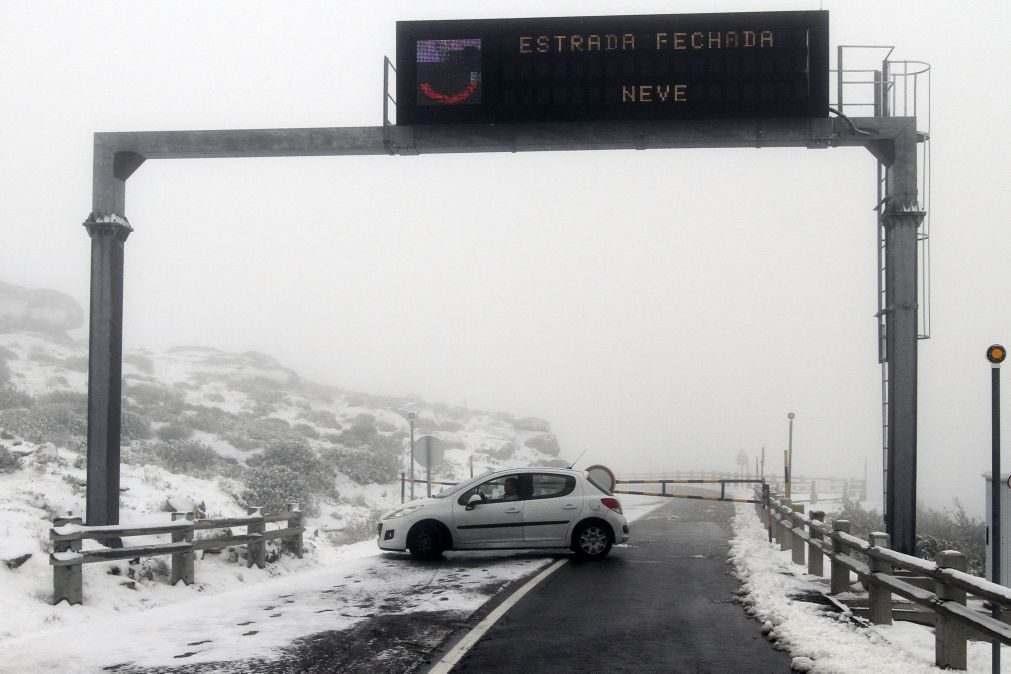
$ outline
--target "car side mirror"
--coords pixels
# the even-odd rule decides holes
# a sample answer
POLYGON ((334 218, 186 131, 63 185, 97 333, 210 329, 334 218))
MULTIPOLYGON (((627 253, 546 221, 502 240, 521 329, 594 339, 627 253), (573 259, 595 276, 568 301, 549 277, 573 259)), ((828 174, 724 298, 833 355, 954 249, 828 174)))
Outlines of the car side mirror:
POLYGON ((473 510, 475 506, 483 501, 483 500, 480 494, 475 493, 470 496, 467 502, 466 510, 473 510))

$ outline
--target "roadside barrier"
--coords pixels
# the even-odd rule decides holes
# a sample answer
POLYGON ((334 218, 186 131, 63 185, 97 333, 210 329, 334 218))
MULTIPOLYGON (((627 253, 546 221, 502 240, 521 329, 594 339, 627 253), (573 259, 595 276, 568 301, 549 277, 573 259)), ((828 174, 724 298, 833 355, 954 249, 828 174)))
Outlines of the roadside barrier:
POLYGON ((866 587, 867 616, 873 624, 892 624, 893 619, 932 623, 935 629, 935 665, 942 668, 967 669, 967 639, 971 637, 1011 644, 1011 626, 990 616, 967 607, 967 595, 1001 606, 1006 611, 1011 605, 1011 589, 966 573, 967 563, 964 553, 949 550, 938 553, 936 563, 890 550, 888 533, 872 532, 866 541, 850 534, 850 521, 835 520, 830 527, 824 523, 824 512, 805 513, 802 507, 774 493, 758 505, 759 516, 783 550, 791 550, 792 562, 805 565, 805 554, 809 574, 822 577, 824 557, 830 559, 830 595, 852 592, 851 573, 866 587), (893 603, 893 593, 930 611, 909 611, 910 603, 893 603))
POLYGON ((285 512, 263 515, 259 507, 249 508, 246 517, 211 519, 195 519, 194 512, 173 512, 171 523, 159 524, 84 526, 80 517, 54 519, 49 535, 55 547, 48 561, 53 568, 54 591, 52 604, 65 600, 71 605, 83 603, 82 564, 171 554, 170 585, 182 580, 187 585, 194 583, 194 552, 201 550, 220 550, 237 545, 247 545, 247 568, 255 564, 262 569, 266 562, 266 541, 280 538, 288 551, 301 559, 303 548, 302 514, 296 503, 290 503, 285 512), (152 545, 121 546, 122 537, 171 534, 171 542, 152 545), (223 537, 194 540, 194 532, 213 529, 229 529, 233 527, 245 527, 247 533, 235 535, 229 532, 223 537), (83 550, 81 543, 85 539, 110 542, 114 546, 83 550), (286 527, 267 531, 265 524, 285 522, 286 527))
POLYGON ((726 484, 765 484, 764 479, 658 479, 624 480, 615 480, 615 485, 630 484, 661 484, 661 493, 614 489, 612 493, 619 494, 640 495, 670 498, 679 498, 714 501, 745 503, 761 503, 761 501, 750 499, 726 498, 726 484), (711 496, 676 494, 667 492, 667 484, 721 484, 721 490, 720 497, 711 496))

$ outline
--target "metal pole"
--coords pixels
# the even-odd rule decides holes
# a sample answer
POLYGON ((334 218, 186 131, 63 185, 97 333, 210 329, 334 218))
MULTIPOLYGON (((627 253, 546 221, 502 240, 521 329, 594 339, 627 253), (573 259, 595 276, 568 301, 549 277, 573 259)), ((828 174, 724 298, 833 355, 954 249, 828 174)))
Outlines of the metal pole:
MULTIPOLYGON (((993 345, 988 349, 987 358, 991 362, 992 406, 992 456, 991 479, 991 581, 1001 585, 1001 515, 1000 500, 1002 485, 1000 466, 1000 365, 1007 353, 1002 345, 993 345)), ((992 672, 999 672, 1001 660, 1000 655, 1001 642, 995 638, 992 643, 992 672)), ((1001 606, 997 603, 992 601, 992 617, 997 620, 1001 620, 1001 606)))
POLYGON ((763 444, 761 455, 761 467, 760 476, 764 481, 765 452, 765 447, 763 444))
POLYGON ((426 437, 426 469, 427 491, 427 496, 431 498, 431 489, 432 485, 431 478, 431 471, 432 459, 431 444, 432 438, 430 435, 426 437))
POLYGON ((790 499, 791 497, 791 490, 790 473, 788 451, 784 449, 784 484, 785 498, 790 499))
POLYGON ((790 494, 792 486, 792 479, 793 475, 792 466, 792 449, 793 427, 793 420, 795 416, 793 412, 789 412, 788 415, 789 425, 788 448, 788 475, 787 479, 789 483, 787 490, 787 498, 790 498, 790 494))
POLYGON ((415 412, 409 413, 410 429, 410 475, 411 479, 410 488, 411 501, 415 498, 415 486, 414 482, 415 478, 414 440, 414 426, 415 412))

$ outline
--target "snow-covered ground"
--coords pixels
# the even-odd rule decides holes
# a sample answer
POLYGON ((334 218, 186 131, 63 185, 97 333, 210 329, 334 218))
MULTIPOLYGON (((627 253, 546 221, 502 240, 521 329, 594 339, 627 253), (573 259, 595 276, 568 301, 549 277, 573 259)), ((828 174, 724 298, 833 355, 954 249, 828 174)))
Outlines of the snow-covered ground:
MULTIPOLYGON (((278 657, 294 640, 316 633, 347 630, 377 614, 397 615, 446 612, 464 621, 507 584, 534 574, 554 560, 549 556, 507 553, 448 553, 444 565, 414 565, 407 557, 382 555, 372 540, 336 548, 324 548, 300 561, 286 555, 262 571, 215 556, 196 562, 197 585, 186 587, 144 582, 141 592, 123 586, 127 579, 107 573, 112 563, 85 566, 85 606, 51 606, 36 588, 51 581, 45 565, 44 579, 33 579, 0 566, 0 601, 6 610, 0 613, 0 672, 91 672, 118 665, 141 668, 278 657)), ((794 670, 843 673, 884 672, 903 673, 941 671, 933 665, 933 631, 928 627, 898 622, 891 626, 865 626, 848 615, 796 597, 826 591, 827 579, 809 576, 769 539, 752 505, 737 505, 729 558, 742 585, 741 604, 760 622, 767 637, 792 655, 794 670)), ((969 642, 969 672, 990 672, 991 645, 987 642, 969 642)), ((666 501, 657 498, 622 495, 627 517, 633 521, 666 501)), ((1003 672, 1011 672, 1011 648, 1002 649, 1003 672)))
MULTIPOLYGON (((863 674, 867 672, 904 674, 944 671, 934 666, 934 637, 932 628, 897 621, 892 626, 863 626, 852 620, 851 614, 828 611, 818 604, 790 598, 812 592, 825 592, 828 582, 805 573, 806 567, 793 564, 790 551, 780 551, 778 544, 769 544, 767 534, 752 505, 738 505, 734 523, 735 534, 731 546, 731 561, 742 584, 742 601, 746 610, 763 623, 763 632, 780 647, 793 655, 793 668, 799 671, 863 674)), ((970 641, 968 649, 968 672, 991 672, 991 643, 970 641)), ((1002 672, 1011 672, 1011 648, 1001 647, 1002 672)))
MULTIPOLYGON (((270 659, 298 638, 321 632, 346 630, 378 613, 453 612, 463 621, 506 584, 531 575, 552 562, 553 557, 503 552, 473 553, 447 553, 445 564, 413 564, 407 556, 382 555, 372 540, 336 549, 329 560, 319 563, 282 557, 281 568, 251 569, 221 560, 197 561, 196 577, 210 579, 192 587, 161 585, 162 592, 143 593, 106 583, 100 593, 93 582, 109 564, 91 564, 95 578, 85 577, 85 606, 50 606, 39 596, 31 602, 17 601, 17 615, 6 623, 7 636, 0 639, 0 672, 94 672, 110 666, 153 667, 253 659, 270 659)), ((625 496, 621 499, 628 519, 633 521, 663 503, 650 497, 625 496)), ((0 582, 0 603, 9 608, 18 588, 7 582, 0 582)), ((8 572, 0 567, 0 581, 6 581, 8 572)))

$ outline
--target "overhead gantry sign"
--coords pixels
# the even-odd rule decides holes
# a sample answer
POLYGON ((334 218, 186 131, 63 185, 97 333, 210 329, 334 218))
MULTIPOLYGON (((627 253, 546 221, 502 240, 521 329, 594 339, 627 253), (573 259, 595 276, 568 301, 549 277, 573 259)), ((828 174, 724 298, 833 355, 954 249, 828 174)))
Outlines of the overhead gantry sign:
MULTIPOLYGON (((917 326, 917 231, 924 214, 917 203, 916 118, 829 118, 820 96, 827 95, 827 56, 822 60, 820 39, 827 39, 827 15, 821 12, 771 13, 768 20, 745 20, 747 15, 657 16, 655 25, 639 25, 640 18, 617 26, 594 19, 568 19, 566 33, 555 32, 555 19, 510 23, 508 32, 474 32, 471 22, 445 22, 460 26, 459 34, 398 23, 399 49, 407 44, 416 66, 401 66, 397 85, 401 97, 397 126, 245 130, 95 133, 92 212, 85 224, 92 241, 88 427, 87 524, 105 525, 119 522, 120 441, 124 246, 132 229, 125 212, 127 179, 147 160, 170 158, 229 158, 596 150, 792 147, 796 148, 865 147, 886 167, 886 194, 883 213, 886 232, 889 482, 887 512, 894 547, 911 553, 915 543, 917 326), (777 37, 792 29, 813 15, 807 58, 809 87, 819 98, 793 98, 793 115, 778 107, 723 107, 715 93, 707 98, 716 118, 704 117, 704 107, 686 107, 677 113, 633 112, 630 118, 612 119, 610 109, 645 110, 643 97, 659 96, 657 86, 686 84, 685 95, 693 105, 705 79, 642 79, 672 54, 688 59, 688 73, 729 72, 730 63, 742 64, 744 49, 773 52, 785 41, 796 59, 797 38, 777 37), (618 77, 602 87, 619 100, 597 107, 549 97, 546 109, 538 107, 538 93, 541 68, 535 65, 529 71, 538 82, 516 81, 514 104, 490 113, 489 102, 508 100, 504 83, 494 83, 512 63, 524 74, 521 58, 547 56, 564 72, 580 72, 577 59, 584 58, 582 72, 594 72, 589 59, 603 55, 602 76, 608 72, 608 48, 613 46, 619 75, 631 67, 629 78, 618 77), (423 75, 419 64, 458 62, 452 52, 470 50, 479 39, 481 59, 468 59, 466 67, 480 66, 478 78, 439 79, 441 74, 423 75), (537 121, 561 105, 571 121, 537 121), (653 86, 652 93, 637 88, 632 109, 625 86, 653 86), (649 35, 651 41, 644 60, 631 56, 649 35), (511 44, 515 52, 499 63, 491 55, 511 44), (749 108, 780 116, 742 116, 749 108), (491 114, 522 120, 487 123, 491 114), (762 31, 772 32, 763 48, 762 31), (621 42, 627 42, 624 56, 618 54, 621 42), (479 83, 466 97, 470 81, 479 83), (435 102, 420 101, 419 92, 435 102)), ((766 64, 761 55, 753 63, 760 73, 794 61, 780 54, 766 64)))

